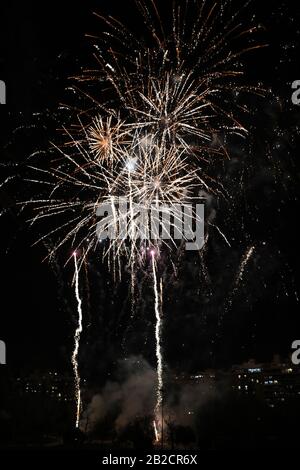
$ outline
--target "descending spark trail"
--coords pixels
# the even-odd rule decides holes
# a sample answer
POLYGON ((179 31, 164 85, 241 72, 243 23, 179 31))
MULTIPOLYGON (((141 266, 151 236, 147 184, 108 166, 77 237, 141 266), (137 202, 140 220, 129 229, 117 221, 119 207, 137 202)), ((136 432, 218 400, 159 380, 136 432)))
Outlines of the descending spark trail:
POLYGON ((154 432, 155 436, 155 441, 158 442, 160 441, 160 437, 157 427, 156 420, 154 420, 153 423, 154 432))
POLYGON ((240 263, 238 272, 236 276, 232 291, 231 292, 228 298, 227 305, 225 309, 226 312, 232 305, 234 299, 238 291, 240 285, 243 280, 245 270, 247 266, 255 251, 255 246, 250 246, 246 251, 240 263))
POLYGON ((159 291, 157 279, 156 263, 154 250, 151 251, 152 262, 153 278, 154 284, 155 306, 156 325, 155 328, 156 350, 157 366, 157 377, 158 381, 157 392, 157 399, 155 408, 154 429, 155 434, 156 442, 160 441, 162 437, 162 425, 163 427, 162 418, 163 394, 163 360, 161 346, 162 321, 160 308, 159 291))
POLYGON ((242 281, 245 269, 253 254, 255 249, 255 246, 251 246, 246 252, 242 260, 240 267, 239 273, 237 277, 236 284, 236 288, 241 281, 242 281))
POLYGON ((75 331, 74 338, 74 348, 72 356, 72 363, 74 372, 75 380, 75 387, 76 409, 76 428, 80 427, 79 426, 80 415, 81 407, 81 397, 80 380, 80 376, 78 364, 78 357, 80 341, 80 337, 83 329, 82 324, 82 303, 79 292, 79 273, 77 259, 77 255, 75 251, 73 255, 75 266, 75 293, 77 302, 78 310, 78 322, 77 327, 75 331))

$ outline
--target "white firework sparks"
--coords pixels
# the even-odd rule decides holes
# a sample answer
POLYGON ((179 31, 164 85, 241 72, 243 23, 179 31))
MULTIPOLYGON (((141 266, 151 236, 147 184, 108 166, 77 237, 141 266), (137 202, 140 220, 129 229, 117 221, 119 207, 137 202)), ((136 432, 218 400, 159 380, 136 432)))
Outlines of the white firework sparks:
POLYGON ((163 367, 162 344, 161 346, 162 338, 162 316, 161 307, 162 283, 160 288, 161 294, 159 296, 159 289, 157 275, 157 270, 155 256, 155 251, 151 250, 153 278, 154 283, 155 309, 156 322, 155 329, 156 348, 157 370, 157 377, 158 381, 157 390, 157 397, 155 409, 155 413, 154 426, 156 438, 156 442, 160 441, 162 437, 163 415, 163 408, 163 367))
POLYGON ((75 251, 73 255, 75 266, 75 294, 77 302, 78 321, 74 336, 74 348, 72 356, 72 362, 75 380, 75 386, 76 408, 76 428, 80 427, 79 426, 81 409, 81 382, 78 361, 78 357, 80 344, 80 340, 81 334, 83 330, 82 322, 83 318, 82 313, 82 302, 80 297, 79 288, 79 274, 77 256, 75 251))
MULTIPOLYGON (((54 247, 48 258, 56 251, 69 245, 82 253, 81 260, 74 252, 75 270, 75 290, 78 307, 78 326, 75 333, 75 346, 72 357, 76 386, 76 427, 79 422, 81 402, 78 356, 80 337, 82 330, 82 311, 79 290, 79 272, 85 258, 96 249, 101 249, 115 276, 117 266, 120 280, 124 262, 131 267, 131 291, 134 298, 136 273, 147 261, 146 253, 151 253, 154 285, 156 326, 155 331, 158 382, 156 416, 162 406, 163 376, 163 360, 161 348, 162 322, 156 264, 164 247, 171 254, 177 241, 153 240, 141 241, 133 208, 136 203, 140 209, 148 209, 151 205, 169 207, 178 204, 182 206, 203 202, 203 194, 223 196, 227 193, 222 183, 210 169, 220 160, 229 158, 224 137, 231 134, 245 135, 246 131, 239 117, 241 111, 247 112, 246 108, 234 102, 234 97, 245 91, 262 91, 243 86, 238 81, 242 74, 240 58, 243 53, 263 46, 252 43, 255 26, 244 30, 236 20, 237 14, 226 16, 230 0, 215 3, 190 1, 174 2, 170 10, 171 26, 170 35, 165 31, 154 0, 136 1, 150 39, 148 43, 133 35, 120 21, 98 15, 105 23, 105 31, 101 38, 94 38, 96 51, 97 69, 85 72, 77 78, 73 89, 78 97, 76 122, 68 128, 63 127, 63 145, 53 144, 54 159, 35 154, 30 161, 28 182, 37 184, 42 193, 21 203, 32 208, 31 222, 53 223, 35 243, 42 242, 49 237, 54 240, 54 247), (97 208, 102 204, 109 204, 113 213, 113 228, 117 233, 124 217, 116 208, 116 200, 121 197, 129 200, 129 208, 126 214, 128 239, 118 237, 100 245, 96 232, 98 223, 97 208), (238 37, 245 41, 241 50, 235 50, 230 47, 238 37), (96 84, 94 93, 84 88, 87 82, 96 84), (79 109, 82 98, 85 103, 85 109, 79 109)), ((240 277, 252 253, 250 250, 241 268, 240 277)), ((156 434, 160 435, 159 420, 155 421, 156 434)), ((217 226, 213 225, 228 244, 227 238, 217 226)), ((148 220, 141 230, 146 233, 149 229, 148 220)))

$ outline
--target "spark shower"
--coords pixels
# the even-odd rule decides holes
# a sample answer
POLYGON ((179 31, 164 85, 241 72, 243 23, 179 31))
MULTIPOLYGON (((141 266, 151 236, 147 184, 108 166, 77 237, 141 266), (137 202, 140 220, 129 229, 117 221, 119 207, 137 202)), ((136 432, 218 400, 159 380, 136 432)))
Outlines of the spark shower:
MULTIPOLYGON (((71 117, 71 125, 57 124, 60 129, 49 151, 37 152, 29 157, 27 179, 34 194, 18 204, 31 212, 30 224, 38 224, 42 234, 35 243, 46 242, 49 238, 54 244, 48 255, 50 262, 57 251, 65 252, 67 260, 75 262, 74 286, 78 309, 78 320, 74 336, 74 347, 72 358, 75 380, 76 404, 76 428, 80 425, 81 400, 79 363, 83 308, 80 293, 80 271, 86 260, 96 252, 100 252, 117 282, 122 278, 125 264, 129 266, 133 316, 136 308, 135 295, 139 276, 151 266, 157 365, 157 394, 153 426, 156 442, 163 440, 164 365, 163 346, 163 278, 159 272, 162 263, 172 270, 184 249, 187 240, 143 239, 137 226, 135 206, 147 211, 151 207, 164 207, 204 205, 209 197, 228 198, 228 189, 214 170, 215 166, 231 158, 226 141, 234 134, 247 139, 248 130, 243 126, 243 118, 252 111, 241 103, 241 97, 250 92, 263 96, 264 92, 260 87, 249 87, 243 72, 242 55, 265 46, 254 39, 258 27, 249 20, 249 25, 242 25, 239 17, 247 4, 238 10, 234 9, 231 1, 187 0, 170 2, 168 18, 164 18, 159 12, 159 2, 152 0, 136 0, 135 5, 143 22, 143 30, 140 35, 115 18, 94 13, 102 24, 100 35, 89 36, 94 48, 94 63, 73 79, 70 88, 74 94, 76 105, 65 106, 71 117), (125 216, 128 238, 118 237, 112 240, 101 241, 96 235, 98 206, 103 205, 110 207, 112 216, 110 224, 117 232, 125 217, 116 208, 116 202, 120 197, 129 201, 125 216), (50 224, 51 228, 43 231, 43 227, 50 224)), ((226 234, 216 225, 206 222, 203 251, 210 237, 210 229, 215 230, 227 242, 226 234)), ((253 248, 243 261, 243 270, 253 252, 253 248)), ((143 231, 148 232, 150 222, 146 217, 143 231)))

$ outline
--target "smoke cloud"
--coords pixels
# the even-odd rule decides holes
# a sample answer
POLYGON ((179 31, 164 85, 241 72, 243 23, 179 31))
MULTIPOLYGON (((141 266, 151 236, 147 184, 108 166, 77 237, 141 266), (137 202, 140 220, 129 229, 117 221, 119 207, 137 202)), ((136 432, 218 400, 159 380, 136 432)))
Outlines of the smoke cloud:
POLYGON ((155 406, 156 376, 156 372, 148 363, 144 358, 134 356, 120 362, 119 371, 119 380, 107 382, 101 393, 94 395, 83 416, 83 420, 88 419, 88 430, 92 431, 96 424, 104 420, 107 415, 119 409, 114 424, 116 431, 120 431, 137 418, 151 415, 155 406))
MULTIPOLYGON (((107 416, 112 417, 115 431, 120 432, 138 418, 151 417, 155 406, 156 398, 157 376, 156 372, 142 356, 133 356, 120 362, 116 380, 107 382, 101 392, 94 395, 83 414, 82 421, 82 429, 88 422, 87 429, 91 433, 96 425, 104 421, 107 416)), ((170 387, 165 399, 165 419, 182 426, 192 426, 196 412, 210 400, 217 397, 220 393, 214 385, 213 379, 206 377, 199 382, 196 378, 188 383, 181 381, 174 387, 170 387)))

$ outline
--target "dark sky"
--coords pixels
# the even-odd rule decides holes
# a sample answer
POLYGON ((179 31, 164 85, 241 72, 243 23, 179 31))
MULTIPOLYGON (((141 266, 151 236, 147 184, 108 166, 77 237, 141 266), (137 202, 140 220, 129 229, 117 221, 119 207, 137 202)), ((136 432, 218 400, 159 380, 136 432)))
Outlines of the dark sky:
MULTIPOLYGON (((184 264, 181 283, 166 288, 166 355, 171 366, 180 369, 195 370, 202 367, 227 366, 254 357, 258 360, 270 360, 274 353, 289 355, 292 341, 300 337, 299 307, 295 294, 299 278, 298 257, 299 230, 297 225, 299 170, 296 130, 300 115, 299 111, 290 101, 292 81, 299 79, 299 14, 293 1, 276 1, 270 2, 254 1, 250 10, 265 28, 261 38, 270 46, 258 54, 250 54, 246 61, 248 77, 251 82, 259 81, 274 90, 260 106, 253 123, 252 148, 255 154, 254 169, 248 175, 246 186, 247 204, 241 203, 229 230, 231 238, 236 239, 231 251, 218 240, 214 241, 206 259, 214 282, 209 292, 201 290, 201 280, 192 259, 184 264), (252 244, 257 246, 255 257, 230 308, 225 303, 238 264, 246 248, 252 244), (272 148, 272 172, 267 171, 266 148, 272 148), (242 212, 247 236, 237 222, 242 212), (277 172, 276 182, 271 178, 277 172), (219 316, 222 320, 217 328, 219 316)), ((35 147, 35 134, 25 130, 14 132, 15 127, 31 124, 33 113, 56 108, 57 104, 65 99, 64 90, 68 76, 77 71, 82 62, 92 62, 92 48, 84 33, 96 32, 102 25, 91 15, 94 10, 117 15, 129 21, 132 28, 139 27, 131 1, 87 1, 17 2, 13 0, 1 6, 0 78, 7 83, 7 105, 0 108, 1 127, 0 132, 1 158, 10 168, 0 168, 4 178, 13 165, 20 164, 35 147)), ((70 284, 70 269, 57 270, 42 262, 44 255, 43 247, 31 247, 34 236, 14 207, 18 188, 1 191, 0 203, 11 210, 0 220, 2 241, 0 254, 1 288, 0 339, 7 341, 8 367, 18 370, 53 367, 64 369, 68 367, 74 321, 72 317, 75 307, 70 284)), ((144 309, 145 318, 134 326, 135 335, 129 330, 125 351, 119 346, 128 318, 127 305, 122 316, 120 312, 126 299, 126 285, 113 289, 109 275, 91 262, 92 307, 88 315, 89 329, 84 340, 82 362, 87 374, 96 375, 120 356, 139 352, 154 361, 151 314, 150 306, 144 309)), ((232 150, 238 157, 239 147, 232 144, 232 150)), ((234 169, 230 166, 227 178, 234 169)))

